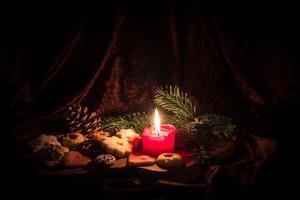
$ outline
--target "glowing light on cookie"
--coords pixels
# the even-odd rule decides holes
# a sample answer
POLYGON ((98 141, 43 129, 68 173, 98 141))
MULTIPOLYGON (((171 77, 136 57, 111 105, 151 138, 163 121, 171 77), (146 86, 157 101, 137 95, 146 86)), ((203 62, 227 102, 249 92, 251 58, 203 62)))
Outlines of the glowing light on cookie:
POLYGON ((154 122, 155 131, 157 134, 158 137, 160 134, 160 121, 159 114, 157 109, 155 109, 154 122))

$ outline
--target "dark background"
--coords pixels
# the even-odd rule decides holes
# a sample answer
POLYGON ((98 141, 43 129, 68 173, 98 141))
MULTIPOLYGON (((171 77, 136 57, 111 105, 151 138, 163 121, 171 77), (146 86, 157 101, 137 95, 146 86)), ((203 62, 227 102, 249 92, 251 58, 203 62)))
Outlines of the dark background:
POLYGON ((0 103, 2 116, 3 148, 6 154, 14 142, 32 136, 19 134, 14 130, 21 124, 46 116, 57 116, 72 102, 80 103, 104 115, 136 111, 150 111, 153 107, 153 94, 157 86, 169 84, 176 84, 189 93, 202 112, 210 112, 224 114, 230 117, 237 123, 245 127, 258 136, 274 138, 278 144, 277 150, 270 160, 261 168, 250 191, 253 198, 264 197, 275 197, 280 194, 289 195, 293 190, 290 180, 295 179, 295 145, 298 132, 299 90, 299 35, 297 31, 299 17, 295 5, 287 3, 267 3, 248 1, 237 3, 209 1, 81 1, 69 3, 57 1, 35 2, 23 2, 13 1, 1 7, 2 30, 0 60, 0 103))

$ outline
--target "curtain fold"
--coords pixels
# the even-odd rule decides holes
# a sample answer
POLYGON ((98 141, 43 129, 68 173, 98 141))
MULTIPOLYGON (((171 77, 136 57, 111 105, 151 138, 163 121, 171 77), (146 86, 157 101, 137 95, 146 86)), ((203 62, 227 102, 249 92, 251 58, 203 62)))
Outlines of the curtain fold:
POLYGON ((21 3, 15 13, 17 17, 15 29, 10 29, 15 37, 10 36, 9 56, 2 59, 1 80, 1 104, 6 113, 10 113, 14 120, 20 121, 32 118, 62 113, 71 102, 81 103, 103 114, 137 111, 147 111, 153 107, 152 99, 156 87, 168 84, 177 84, 191 95, 193 100, 203 112, 213 112, 228 115, 240 123, 255 127, 264 126, 269 114, 278 110, 290 103, 297 104, 299 100, 299 75, 296 44, 296 35, 293 31, 294 19, 291 15, 275 17, 277 5, 268 13, 266 5, 258 7, 248 2, 244 5, 250 6, 249 10, 238 4, 236 9, 227 4, 211 1, 189 1, 185 2, 175 1, 121 1, 115 0, 108 2, 89 1, 71 4, 52 2, 34 7, 29 4, 21 3))

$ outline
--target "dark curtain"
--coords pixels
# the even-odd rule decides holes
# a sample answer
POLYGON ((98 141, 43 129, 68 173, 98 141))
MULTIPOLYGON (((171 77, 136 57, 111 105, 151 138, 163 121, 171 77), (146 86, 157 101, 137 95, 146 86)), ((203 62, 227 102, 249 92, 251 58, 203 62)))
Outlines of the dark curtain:
POLYGON ((45 116, 55 116, 61 114, 68 105, 73 102, 82 104, 105 115, 135 111, 153 111, 153 94, 158 85, 176 84, 189 93, 202 112, 211 112, 225 114, 257 135, 272 137, 279 141, 280 150, 277 156, 288 166, 290 161, 284 155, 293 148, 288 138, 295 137, 291 131, 297 122, 291 115, 299 111, 299 53, 296 12, 291 4, 261 3, 247 1, 232 5, 228 2, 202 1, 82 1, 67 3, 56 1, 34 3, 24 2, 15 2, 1 9, 6 11, 3 17, 5 27, 0 61, 1 89, 0 103, 4 122, 5 137, 11 142, 14 127, 21 123, 45 116))

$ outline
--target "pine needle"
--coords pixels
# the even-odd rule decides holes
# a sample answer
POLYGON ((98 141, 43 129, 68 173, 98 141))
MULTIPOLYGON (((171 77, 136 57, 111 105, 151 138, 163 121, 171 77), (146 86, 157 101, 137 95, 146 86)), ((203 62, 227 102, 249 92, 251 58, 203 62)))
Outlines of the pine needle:
POLYGON ((189 98, 188 99, 187 93, 182 92, 179 88, 178 86, 167 86, 164 88, 158 88, 155 95, 154 102, 157 105, 168 111, 172 112, 172 113, 180 118, 186 118, 193 119, 196 115, 196 106, 194 106, 189 98))
POLYGON ((101 130, 106 131, 111 133, 115 133, 120 130, 123 129, 133 129, 135 132, 140 133, 144 127, 146 127, 150 125, 150 120, 149 116, 145 113, 132 113, 121 116, 113 117, 106 117, 102 119, 101 124, 101 130))
POLYGON ((234 140, 236 139, 236 135, 234 133, 236 126, 232 121, 231 119, 225 116, 213 114, 203 114, 198 117, 200 122, 201 122, 201 126, 197 128, 202 129, 208 128, 212 134, 220 138, 230 138, 234 140))

